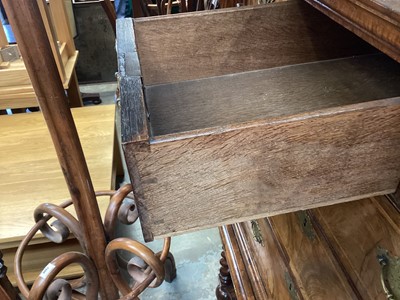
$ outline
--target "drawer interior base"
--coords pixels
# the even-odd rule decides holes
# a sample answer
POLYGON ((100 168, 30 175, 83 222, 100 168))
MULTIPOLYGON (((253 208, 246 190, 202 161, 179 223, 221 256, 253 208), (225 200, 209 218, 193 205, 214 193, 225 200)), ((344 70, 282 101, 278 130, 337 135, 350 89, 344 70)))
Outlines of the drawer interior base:
POLYGON ((175 83, 147 86, 145 90, 145 96, 150 116, 151 135, 156 136, 205 128, 221 126, 261 119, 295 114, 339 106, 400 96, 400 65, 384 55, 378 54, 324 61, 267 69, 175 83))

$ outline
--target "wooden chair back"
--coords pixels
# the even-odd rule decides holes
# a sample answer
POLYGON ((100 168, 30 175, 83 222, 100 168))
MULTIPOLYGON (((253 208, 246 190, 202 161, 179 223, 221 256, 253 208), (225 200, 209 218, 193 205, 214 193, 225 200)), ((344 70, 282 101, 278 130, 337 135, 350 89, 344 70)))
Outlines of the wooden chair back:
MULTIPOLYGON (((61 80, 67 90, 72 76, 77 57, 77 53, 73 39, 64 0, 50 0, 48 5, 44 0, 38 0, 41 14, 52 49, 52 53, 56 63, 61 80)), ((35 93, 34 92, 22 58, 15 59, 11 61, 5 61, 0 56, 0 111, 9 108, 14 109, 32 107, 38 107, 35 93)), ((2 25, 0 27, 0 51, 5 51, 8 49, 17 49, 17 45, 9 45, 2 25)))

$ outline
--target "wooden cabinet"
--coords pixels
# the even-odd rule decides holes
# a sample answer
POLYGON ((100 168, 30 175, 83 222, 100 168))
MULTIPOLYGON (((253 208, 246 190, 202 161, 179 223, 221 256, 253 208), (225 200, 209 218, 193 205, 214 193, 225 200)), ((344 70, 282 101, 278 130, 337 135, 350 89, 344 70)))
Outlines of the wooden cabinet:
MULTIPOLYGON (((221 283, 217 290, 218 299, 398 299, 400 295, 398 282, 400 249, 399 210, 393 195, 369 198, 357 201, 328 206, 225 226, 220 228, 225 250, 220 277, 221 283)), ((400 7, 398 1, 365 0, 356 1, 350 0, 333 1, 328 0, 305 0, 336 21, 396 60, 400 60, 400 7)), ((368 164, 374 159, 372 155, 365 163, 368 164)), ((348 177, 350 186, 352 180, 348 177)))
POLYGON ((193 230, 375 196, 395 192, 400 178, 400 158, 397 149, 400 145, 399 123, 400 119, 400 65, 302 1, 288 1, 280 3, 245 8, 118 21, 117 32, 123 131, 122 141, 129 171, 133 183, 145 239, 149 240, 193 230))
POLYGON ((393 275, 398 276, 397 264, 400 253, 399 213, 388 198, 381 196, 347 203, 250 221, 222 227, 221 232, 226 256, 238 299, 397 299, 400 295, 397 280, 393 280, 393 275), (394 298, 387 298, 381 280, 382 273, 387 285, 394 298), (384 262, 388 265, 382 269, 384 262))

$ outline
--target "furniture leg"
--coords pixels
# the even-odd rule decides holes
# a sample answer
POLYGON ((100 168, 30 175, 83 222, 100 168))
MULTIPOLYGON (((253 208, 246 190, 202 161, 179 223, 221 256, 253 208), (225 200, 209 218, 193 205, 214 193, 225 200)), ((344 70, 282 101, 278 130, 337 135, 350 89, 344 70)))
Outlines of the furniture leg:
POLYGON ((218 300, 236 300, 236 297, 231 277, 229 268, 226 260, 225 251, 222 251, 221 253, 220 266, 221 264, 219 275, 219 282, 220 282, 216 289, 216 296, 218 300))

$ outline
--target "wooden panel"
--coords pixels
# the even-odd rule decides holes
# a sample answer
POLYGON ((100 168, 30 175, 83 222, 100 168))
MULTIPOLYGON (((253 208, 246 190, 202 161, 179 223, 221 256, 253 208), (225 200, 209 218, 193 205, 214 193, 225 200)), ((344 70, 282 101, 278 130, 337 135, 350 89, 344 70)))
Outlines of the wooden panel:
MULTIPOLYGON (((4 248, 15 247, 34 223, 33 218, 33 210, 40 204, 46 202, 58 204, 70 196, 47 128, 41 113, 0 116, 0 153, 8 158, 0 161, 0 242, 4 248), (10 213, 10 203, 13 211, 19 213, 10 213)), ((111 189, 112 183, 114 123, 115 119, 115 105, 110 105, 85 108, 77 108, 72 110, 95 190, 111 189)), ((102 197, 98 203, 103 214, 108 204, 108 197, 102 197)), ((38 234, 36 238, 41 238, 38 234)))
POLYGON ((251 280, 255 296, 255 299, 290 299, 290 292, 297 295, 296 290, 296 282, 291 285, 286 279, 291 276, 290 272, 282 255, 275 239, 274 234, 267 220, 261 219, 256 221, 258 226, 261 242, 255 240, 253 232, 253 226, 251 222, 246 222, 232 225, 237 240, 240 247, 241 253, 246 263, 245 266, 251 280))
POLYGON ((11 62, 10 68, 2 70, 0 70, 0 87, 8 87, 22 85, 27 85, 31 84, 31 82, 27 72, 24 66, 20 67, 14 67, 15 63, 11 62))
POLYGON ((31 85, 22 85, 20 86, 0 87, 0 109, 13 108, 20 108, 37 107, 38 105, 35 94, 31 85))
MULTIPOLYGON (((83 252, 78 242, 74 239, 70 239, 62 244, 56 244, 48 242, 43 244, 39 244, 28 246, 22 261, 22 269, 25 281, 29 284, 33 283, 46 265, 54 258, 63 253, 71 251, 83 252)), ((11 282, 16 287, 16 277, 14 274, 14 259, 16 248, 11 248, 3 250, 4 256, 4 260, 7 264, 9 271, 8 275, 11 282)), ((83 275, 83 270, 78 264, 73 264, 60 271, 60 277, 67 278, 76 278, 83 275)))
MULTIPOLYGON (((277 216, 270 218, 271 223, 279 241, 285 252, 290 266, 304 299, 319 299, 323 300, 328 299, 358 299, 351 286, 347 281, 346 277, 330 251, 329 247, 321 236, 319 232, 315 232, 312 239, 304 233, 302 227, 304 223, 301 224, 296 214, 292 213, 277 216)), ((264 263, 259 260, 259 264, 264 263)), ((305 226, 313 226, 308 224, 305 226)))
POLYGON ((400 2, 396 0, 305 0, 315 7, 329 16, 337 22, 355 33, 362 38, 393 58, 400 62, 400 2))
POLYGON ((132 142, 147 141, 149 138, 147 116, 145 112, 145 104, 143 94, 141 77, 137 76, 127 77, 121 77, 119 84, 121 96, 121 105, 123 108, 121 112, 121 118, 123 121, 121 122, 122 142, 132 142))
POLYGON ((206 130, 201 130, 156 138, 147 147, 140 144, 130 143, 124 145, 130 175, 134 182, 137 201, 141 208, 141 218, 146 240, 198 229, 307 208, 364 198, 368 196, 390 193, 396 189, 400 176, 399 156, 395 149, 400 146, 400 133, 397 129, 400 119, 400 97, 324 110, 306 114, 249 123, 239 126, 228 126, 206 130), (131 172, 138 166, 139 174, 131 172))
POLYGON ((195 79, 266 68, 353 55, 371 51, 370 47, 320 13, 301 1, 289 1, 278 3, 251 7, 228 9, 213 11, 182 14, 175 16, 152 17, 135 19, 135 29, 136 41, 145 85, 164 83, 195 79))
MULTIPOLYGON (((145 90, 147 107, 150 113, 150 121, 151 131, 154 136, 211 127, 223 126, 243 122, 305 112, 354 103, 400 96, 400 65, 384 55, 367 55, 359 57, 303 64, 203 79, 163 85, 151 86, 145 90)), ((133 99, 128 99, 125 104, 132 119, 138 112, 128 106, 134 103, 133 99)), ((134 86, 126 86, 127 89, 134 89, 134 86)))
POLYGON ((7 97, 4 95, 8 94, 27 93, 34 92, 33 87, 30 85, 22 85, 18 86, 0 87, 0 97, 7 97))
POLYGON ((378 247, 381 247, 389 251, 390 255, 396 256, 400 256, 400 216, 397 211, 393 208, 385 197, 377 197, 371 199, 315 209, 314 213, 321 225, 331 243, 331 248, 335 250, 337 258, 341 261, 360 293, 363 299, 386 299, 380 280, 381 268, 376 258, 378 247))
POLYGON ((117 44, 118 66, 119 76, 119 88, 121 100, 121 124, 122 142, 137 141, 148 140, 149 135, 148 130, 148 122, 142 85, 141 72, 138 56, 136 51, 135 36, 134 36, 132 19, 117 19, 117 44))
POLYGON ((1 97, 0 95, 0 109, 15 108, 15 109, 20 108, 38 107, 38 103, 35 94, 32 92, 28 93, 10 94, 4 95, 1 97))
MULTIPOLYGON (((11 108, 19 108, 34 107, 38 106, 31 82, 22 59, 11 62, 9 69, 0 70, 0 109, 11 108)), ((75 73, 75 65, 79 54, 77 50, 74 55, 68 58, 66 56, 65 45, 60 47, 61 54, 66 62, 65 67, 65 79, 63 83, 64 89, 69 89, 71 81, 71 79, 75 73)), ((73 106, 77 106, 81 103, 80 96, 76 93, 75 101, 73 106)), ((74 82, 76 90, 79 92, 79 87, 76 82, 74 82)))

